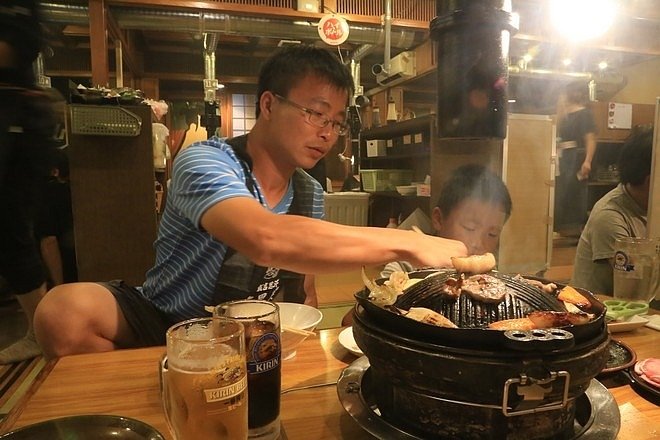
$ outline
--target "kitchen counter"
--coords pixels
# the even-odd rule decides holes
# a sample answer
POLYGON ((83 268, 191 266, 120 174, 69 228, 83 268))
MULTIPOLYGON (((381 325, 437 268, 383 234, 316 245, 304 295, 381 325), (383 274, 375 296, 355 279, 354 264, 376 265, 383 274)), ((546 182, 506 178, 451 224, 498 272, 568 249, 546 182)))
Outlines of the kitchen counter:
MULTIPOLYGON (((0 424, 0 434, 22 426, 54 418, 82 414, 112 414, 139 419, 158 429, 167 439, 171 439, 160 404, 157 367, 159 359, 164 352, 164 347, 147 348, 70 356, 51 361, 36 380, 31 389, 0 424)), ((282 439, 347 439, 356 440, 372 438, 344 410, 338 398, 335 383, 341 371, 356 359, 337 340, 341 328, 317 331, 317 337, 309 338, 300 346, 295 358, 283 362, 283 370, 281 415, 283 432, 282 439)), ((622 423, 618 440, 640 440, 660 437, 660 407, 643 398, 628 384, 609 388, 619 407, 622 423)), ((629 332, 613 334, 613 339, 622 341, 634 349, 639 359, 659 356, 660 332, 644 327, 629 332)))

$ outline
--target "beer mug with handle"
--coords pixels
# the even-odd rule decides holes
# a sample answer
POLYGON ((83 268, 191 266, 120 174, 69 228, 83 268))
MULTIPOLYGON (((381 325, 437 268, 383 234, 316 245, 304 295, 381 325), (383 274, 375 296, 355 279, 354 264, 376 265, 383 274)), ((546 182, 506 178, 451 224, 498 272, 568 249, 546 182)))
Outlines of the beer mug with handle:
POLYGON ((163 358, 160 365, 161 397, 168 424, 175 440, 220 439, 224 440, 247 439, 247 413, 248 409, 246 365, 244 338, 244 326, 239 322, 233 319, 208 317, 193 319, 176 324, 169 328, 166 335, 167 353, 163 358))
POLYGON ((281 356, 279 308, 277 304, 268 301, 254 300, 239 300, 219 304, 214 311, 214 316, 224 316, 239 320, 245 327, 248 380, 248 397, 249 401, 248 422, 249 429, 248 438, 252 440, 273 440, 278 438, 280 433, 281 356))

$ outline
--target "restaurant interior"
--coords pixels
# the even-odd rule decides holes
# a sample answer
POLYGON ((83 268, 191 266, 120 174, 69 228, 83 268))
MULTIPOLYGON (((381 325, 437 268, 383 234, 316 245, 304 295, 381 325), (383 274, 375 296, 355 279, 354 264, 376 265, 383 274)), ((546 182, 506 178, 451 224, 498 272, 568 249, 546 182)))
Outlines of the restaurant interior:
MULTIPOLYGON (((81 280, 123 279, 138 286, 154 259, 153 243, 167 195, 172 162, 180 150, 215 133, 230 137, 246 133, 253 126, 257 75, 262 62, 279 47, 304 43, 328 48, 350 66, 357 88, 350 104, 358 115, 349 135, 341 137, 323 162, 328 220, 345 224, 384 227, 393 219, 399 224, 429 216, 440 188, 452 169, 467 163, 482 163, 502 177, 511 193, 514 210, 503 231, 497 257, 500 272, 525 274, 563 284, 571 279, 578 235, 561 235, 553 230, 553 217, 557 99, 563 87, 579 79, 588 87, 597 130, 597 152, 589 185, 589 207, 618 183, 611 167, 624 140, 636 126, 657 125, 660 120, 660 9, 656 0, 607 1, 505 0, 496 3, 511 12, 500 24, 506 53, 503 57, 507 80, 505 131, 498 136, 443 136, 436 118, 442 111, 438 96, 462 82, 447 75, 448 51, 465 52, 488 43, 461 36, 453 46, 441 46, 436 15, 464 2, 425 0, 230 0, 223 1, 161 0, 42 0, 45 46, 35 66, 40 85, 50 89, 60 102, 61 130, 57 139, 69 153, 78 275, 81 280), (115 117, 138 130, 134 133, 109 133, 107 126, 94 133, 84 130, 85 117, 101 125, 115 117), (321 21, 336 19, 349 36, 338 44, 335 34, 323 34, 321 21), (616 103, 625 113, 621 126, 612 123, 610 103, 616 103), (120 208, 132 211, 130 218, 119 219, 106 215, 120 208), (368 191, 365 198, 348 191, 357 187, 368 191), (160 125, 168 133, 159 139, 160 125), (90 108, 102 108, 92 116, 90 108)), ((339 329, 343 315, 355 307, 355 295, 364 285, 359 271, 317 276, 317 290, 323 319, 315 329, 339 329)), ((25 394, 46 363, 40 359, 13 370, 0 370, 0 423, 25 394)), ((10 292, 0 287, 0 348, 23 335, 27 323, 10 292)), ((660 160, 656 159, 649 211, 649 235, 660 236, 660 160)), ((660 420, 656 410, 645 407, 639 421, 620 431, 624 440, 643 432, 643 423, 660 420)), ((639 406, 628 407, 620 403, 621 418, 640 416, 639 406)), ((347 438, 353 427, 309 438, 347 438)), ((658 357, 658 336, 654 334, 644 353, 658 357)), ((377 278, 381 267, 365 267, 368 276, 377 278)), ((292 440, 298 431, 295 426, 286 432, 292 440)), ((655 155, 660 147, 656 130, 655 155)))

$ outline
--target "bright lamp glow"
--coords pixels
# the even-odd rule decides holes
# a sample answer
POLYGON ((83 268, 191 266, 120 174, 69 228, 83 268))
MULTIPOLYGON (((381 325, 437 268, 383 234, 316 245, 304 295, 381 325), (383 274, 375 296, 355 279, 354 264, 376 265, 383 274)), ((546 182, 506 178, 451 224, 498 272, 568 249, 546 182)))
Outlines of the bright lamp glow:
POLYGON ((602 35, 609 29, 613 22, 616 15, 616 4, 615 0, 553 0, 549 2, 552 22, 555 27, 565 38, 576 41, 581 41, 593 38, 602 35))

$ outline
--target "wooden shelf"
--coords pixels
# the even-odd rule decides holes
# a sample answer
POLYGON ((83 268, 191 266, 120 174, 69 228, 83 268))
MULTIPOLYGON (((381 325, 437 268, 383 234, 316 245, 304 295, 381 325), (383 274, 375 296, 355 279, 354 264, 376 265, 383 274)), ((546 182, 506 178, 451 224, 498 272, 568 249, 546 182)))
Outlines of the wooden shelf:
POLYGON ((419 152, 401 153, 383 156, 375 156, 371 157, 363 156, 362 155, 361 160, 366 161, 374 160, 376 161, 397 160, 415 158, 428 158, 430 153, 428 150, 423 152, 419 152))
POLYGON ((361 138, 366 140, 371 139, 391 139, 395 137, 422 132, 430 129, 430 125, 435 119, 435 114, 430 114, 416 118, 415 118, 365 130, 361 134, 361 138))

